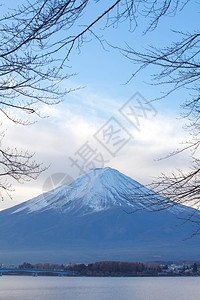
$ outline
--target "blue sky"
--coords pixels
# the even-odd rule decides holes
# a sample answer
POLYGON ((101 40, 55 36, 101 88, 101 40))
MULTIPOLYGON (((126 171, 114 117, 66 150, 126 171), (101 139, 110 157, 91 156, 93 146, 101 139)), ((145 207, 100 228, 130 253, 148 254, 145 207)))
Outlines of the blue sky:
MULTIPOLYGON (((183 89, 176 92, 165 99, 151 103, 157 112, 155 117, 151 112, 146 118, 141 118, 139 132, 120 114, 119 109, 138 91, 148 102, 162 94, 166 87, 160 86, 152 86, 144 82, 151 82, 151 75, 155 70, 151 68, 145 70, 127 84, 123 84, 130 78, 135 66, 117 50, 110 47, 105 43, 105 51, 98 41, 94 39, 81 47, 81 51, 74 49, 67 64, 71 68, 67 68, 63 71, 77 74, 61 84, 67 88, 75 88, 80 86, 84 88, 68 94, 65 98, 63 103, 51 107, 41 106, 42 114, 50 117, 37 120, 37 123, 27 127, 17 126, 5 120, 4 125, 7 129, 6 141, 8 145, 17 147, 24 150, 29 149, 36 153, 36 159, 46 165, 50 165, 49 169, 40 175, 37 181, 27 182, 22 185, 14 184, 15 192, 12 193, 13 200, 8 199, 1 204, 1 209, 27 200, 47 190, 49 177, 58 174, 58 181, 67 174, 75 179, 79 174, 78 168, 72 166, 69 157, 75 157, 75 153, 87 142, 93 150, 105 157, 107 162, 103 165, 115 168, 143 184, 150 183, 153 176, 158 176, 161 172, 170 173, 176 168, 188 168, 187 152, 167 160, 155 161, 159 158, 180 147, 180 143, 188 138, 188 133, 181 129, 186 120, 180 119, 180 103, 188 96, 188 92, 183 89), (116 120, 134 137, 116 153, 115 157, 94 138, 102 127, 109 121, 112 116, 116 120)), ((95 28, 95 32, 103 35, 109 43, 123 47, 126 43, 140 51, 149 45, 162 47, 173 41, 176 34, 170 30, 193 31, 194 28, 198 28, 200 7, 195 1, 191 1, 185 9, 174 17, 169 16, 162 19, 158 27, 155 31, 142 35, 148 20, 141 17, 139 21, 139 25, 132 33, 127 30, 127 22, 120 24, 118 28, 110 28, 102 30, 104 23, 101 24, 100 29, 95 28)), ((85 22, 97 12, 92 6, 85 17, 85 22)), ((14 1, 10 1, 6 5, 15 5, 14 1)))

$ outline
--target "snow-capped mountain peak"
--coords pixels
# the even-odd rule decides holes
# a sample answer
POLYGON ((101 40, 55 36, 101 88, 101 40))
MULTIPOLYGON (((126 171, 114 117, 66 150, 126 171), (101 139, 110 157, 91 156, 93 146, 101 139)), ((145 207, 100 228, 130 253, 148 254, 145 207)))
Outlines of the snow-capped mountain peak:
POLYGON ((177 228, 177 222, 183 222, 177 219, 177 214, 184 212, 180 217, 188 220, 195 210, 179 204, 170 206, 167 210, 149 212, 155 209, 154 204, 167 200, 169 205, 169 200, 155 194, 142 185, 117 171, 110 168, 92 170, 78 178, 70 184, 61 186, 40 196, 4 211, 0 212, 1 226, 0 230, 1 252, 10 259, 14 257, 19 261, 26 259, 37 260, 48 260, 75 261, 122 260, 127 259, 131 261, 137 257, 145 261, 154 259, 158 255, 168 260, 173 259, 173 255, 177 255, 179 259, 188 258, 188 253, 194 257, 199 257, 199 238, 193 243, 189 240, 183 243, 183 239, 187 237, 193 231, 192 223, 186 221, 184 225, 177 228), (134 214, 127 214, 127 212, 135 212, 134 214))
POLYGON ((153 201, 150 195, 151 191, 139 183, 116 170, 108 167, 104 168, 94 169, 79 177, 70 184, 60 186, 55 189, 21 204, 13 213, 16 213, 25 210, 29 212, 29 213, 43 210, 52 209, 60 210, 63 212, 69 212, 78 213, 83 215, 86 214, 110 209, 114 207, 120 207, 125 209, 134 210, 145 208, 149 210, 150 204, 153 201))

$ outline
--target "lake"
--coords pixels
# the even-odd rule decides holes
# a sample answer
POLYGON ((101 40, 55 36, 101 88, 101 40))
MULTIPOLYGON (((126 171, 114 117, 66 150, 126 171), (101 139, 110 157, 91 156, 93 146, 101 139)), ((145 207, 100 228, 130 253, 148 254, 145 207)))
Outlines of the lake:
POLYGON ((167 300, 171 299, 180 300, 200 300, 200 277, 159 277, 144 278, 134 277, 130 278, 92 277, 49 277, 10 276, 5 276, 0 277, 0 299, 7 300, 30 300, 34 299, 49 300, 102 300, 167 300))

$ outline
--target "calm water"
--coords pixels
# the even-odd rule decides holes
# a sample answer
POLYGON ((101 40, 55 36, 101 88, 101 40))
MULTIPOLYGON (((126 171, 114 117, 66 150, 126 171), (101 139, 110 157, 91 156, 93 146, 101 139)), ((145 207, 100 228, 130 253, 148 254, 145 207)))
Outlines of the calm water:
POLYGON ((180 300, 200 300, 200 277, 164 278, 105 278, 67 277, 37 277, 15 276, 2 276, 0 279, 0 299, 7 300, 30 300, 34 299, 49 300, 61 300, 65 299, 76 300, 131 300, 133 299, 140 300, 167 300, 171 299, 180 300))

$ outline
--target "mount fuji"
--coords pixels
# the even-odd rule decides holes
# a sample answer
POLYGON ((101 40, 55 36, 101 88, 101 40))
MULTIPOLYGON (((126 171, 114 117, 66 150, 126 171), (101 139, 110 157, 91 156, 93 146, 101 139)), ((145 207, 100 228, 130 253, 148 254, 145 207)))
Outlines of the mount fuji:
MULTIPOLYGON (((2 262, 19 263, 24 261, 35 262, 55 262, 59 263, 80 262, 89 262, 103 260, 137 261, 185 259, 199 259, 200 240, 197 235, 190 239, 193 228, 192 223, 180 221, 179 217, 187 218, 193 213, 194 209, 178 204, 171 203, 167 209, 162 211, 153 211, 151 207, 155 205, 155 201, 161 202, 166 200, 161 196, 153 197, 148 189, 139 183, 115 170, 110 168, 91 170, 67 185, 62 185, 29 201, 0 212, 0 258, 2 262)), ((198 211, 194 212, 199 215, 198 211)))

